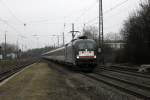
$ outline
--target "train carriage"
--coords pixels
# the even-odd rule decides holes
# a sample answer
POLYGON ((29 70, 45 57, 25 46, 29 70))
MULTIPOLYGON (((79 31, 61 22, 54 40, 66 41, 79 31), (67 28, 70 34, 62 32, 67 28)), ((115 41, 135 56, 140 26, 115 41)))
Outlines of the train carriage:
POLYGON ((95 41, 91 39, 88 39, 84 37, 83 39, 83 37, 81 38, 75 39, 71 41, 71 42, 67 44, 63 47, 59 48, 55 50, 53 50, 44 54, 43 55, 44 58, 55 61, 62 63, 63 63, 79 67, 80 68, 86 70, 93 70, 97 64, 97 46, 95 41))

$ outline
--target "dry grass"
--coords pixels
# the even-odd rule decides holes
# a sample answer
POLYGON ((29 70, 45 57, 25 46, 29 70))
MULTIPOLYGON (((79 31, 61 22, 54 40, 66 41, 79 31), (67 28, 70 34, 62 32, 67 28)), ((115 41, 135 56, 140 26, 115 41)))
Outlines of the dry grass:
POLYGON ((50 69, 47 64, 43 63, 36 63, 12 79, 7 82, 7 83, 0 87, 0 98, 3 100, 88 100, 83 97, 74 89, 66 84, 65 79, 65 78, 56 72, 50 69))

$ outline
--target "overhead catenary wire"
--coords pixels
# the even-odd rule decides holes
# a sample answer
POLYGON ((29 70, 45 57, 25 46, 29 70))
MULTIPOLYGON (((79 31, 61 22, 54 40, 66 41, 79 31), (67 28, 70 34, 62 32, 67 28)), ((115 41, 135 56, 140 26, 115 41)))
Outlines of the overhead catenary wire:
POLYGON ((77 21, 88 12, 94 7, 95 7, 95 4, 98 4, 94 2, 91 6, 87 8, 81 13, 79 17, 76 18, 75 23, 77 21))
MULTIPOLYGON (((126 0, 120 3, 115 2, 118 3, 114 6, 113 6, 109 9, 105 11, 104 10, 104 15, 106 13, 107 15, 110 11, 111 12, 116 9, 123 5, 123 4, 128 1, 130 0, 126 0), (119 6, 117 5, 122 4, 119 6)), ((98 24, 98 20, 96 19, 100 18, 98 16, 94 18, 89 20, 86 22, 85 23, 86 25, 91 24, 97 25, 98 24)), ((21 31, 23 31, 19 29, 19 30, 17 29, 19 28, 15 28, 17 27, 12 24, 14 23, 10 23, 8 22, 6 23, 11 25, 9 26, 10 25, 6 25, 10 27, 14 30, 21 31)), ((54 23, 49 21, 52 19, 48 20, 50 19, 47 19, 43 20, 45 19, 37 21, 37 23, 43 22, 52 23, 50 24, 55 24, 55 20, 54 19, 54 23), (47 22, 48 21, 50 22, 47 22)), ((81 13, 80 17, 81 16, 87 15, 87 12, 89 14, 87 9, 86 9, 81 13)), ((81 23, 80 24, 79 22, 80 26, 80 28, 84 27, 82 26, 81 25, 82 24, 83 25, 84 23, 85 22, 81 23)), ((80 20, 79 14, 77 17, 77 20, 80 20)), ((64 24, 64 22, 59 22, 59 23, 56 24, 64 24)), ((31 23, 27 23, 27 26, 28 28, 28 24, 30 28, 31 28, 30 25, 29 25, 31 23)), ((10 5, 6 6, 9 7, 9 8, 12 12, 14 10, 11 10, 12 9, 8 6, 10 5)), ((93 8, 91 8, 93 5, 89 7, 89 10, 93 8)), ((73 11, 74 14, 70 14, 72 15, 76 15, 75 14, 73 11)), ((67 24, 72 24, 70 23, 69 23, 65 22, 67 24)), ((14 13, 16 12, 12 13, 14 12, 11 13, 15 15, 14 13)), ((36 32, 31 32, 34 33, 38 33, 36 32)), ((19 19, 18 22, 20 22, 19 19)), ((77 23, 76 23, 74 24, 79 24, 77 23)), ((15 19, 17 20, 16 17, 15 19)), ((16 32, 19 33, 21 32, 16 32)), ((94 11, 93 9, 92 11, 94 11)), ((110 13, 109 15, 111 15, 110 13)), ((68 16, 70 17, 70 15, 68 16)), ((79 25, 76 25, 78 26, 79 26, 79 25)), ((7 2, 6 3, 7 5, 7 2)), ((34 21, 33 22, 34 24, 34 21)), ((35 22, 36 24, 36 21, 35 22)), ((104 28, 105 30, 105 27, 104 28)))
MULTIPOLYGON (((91 4, 93 5, 89 5, 91 6, 87 8, 87 6, 82 9, 70 12, 70 13, 65 16, 61 17, 58 17, 61 18, 66 19, 70 17, 76 12, 78 12, 82 10, 83 11, 80 16, 79 16, 75 19, 78 20, 78 18, 79 18, 83 15, 89 10, 93 8, 96 3, 95 2, 91 4)), ((41 23, 45 22, 50 23, 50 22, 49 22, 47 21, 52 21, 56 20, 57 22, 58 18, 50 18, 52 19, 46 19, 34 21, 27 22, 28 24, 37 23, 41 23)), ((56 24, 65 23, 63 22, 59 22, 56 24)), ((55 24, 55 22, 51 22, 52 25, 53 24, 55 24)), ((69 24, 72 22, 68 23, 69 24)))
POLYGON ((86 24, 90 23, 94 21, 99 18, 98 16, 86 22, 86 24))
POLYGON ((23 21, 20 20, 12 11, 5 3, 3 0, 0 0, 1 4, 2 3, 12 16, 14 16, 15 19, 22 24, 24 24, 23 21))
MULTIPOLYGON (((104 14, 106 14, 121 6, 127 2, 128 1, 130 0, 126 0, 124 1, 119 3, 109 9, 105 11, 104 10, 104 14)), ((87 22, 86 23, 86 24, 94 21, 100 17, 98 16, 92 19, 87 22)), ((87 12, 86 11, 82 13, 81 16, 77 18, 78 21, 82 15, 83 15, 87 12)), ((85 10, 88 10, 90 8, 92 8, 90 7, 87 9, 85 10)))
MULTIPOLYGON (((10 6, 9 8, 3 0, 0 0, 1 4, 3 4, 4 7, 5 5, 5 7, 8 11, 16 20, 17 21, 24 26, 24 29, 26 27, 27 23, 24 22, 17 17, 10 8, 10 6)), ((15 31, 16 29, 9 24, 8 26, 12 27, 15 31)), ((31 32, 32 32, 29 27, 28 26, 28 30, 31 32)), ((7 24, 8 24, 8 23, 7 22, 7 24)), ((17 31, 17 33, 18 33, 18 32, 17 31)))
POLYGON ((16 28, 15 28, 11 25, 7 23, 8 22, 0 18, 1 23, 2 22, 12 29, 17 33, 19 33, 17 29, 16 31, 16 28))
POLYGON ((130 0, 124 0, 124 1, 117 4, 109 9, 105 11, 104 10, 104 14, 106 14, 121 6, 130 0))
POLYGON ((1 18, 0 17, 0 21, 7 25, 7 26, 16 32, 18 36, 20 36, 22 38, 27 38, 27 37, 20 34, 19 35, 20 31, 18 31, 15 27, 14 28, 11 24, 7 23, 7 21, 6 21, 1 18))
MULTIPOLYGON (((104 10, 104 15, 105 15, 110 12, 116 9, 124 4, 128 1, 130 0, 126 0, 124 1, 119 3, 109 9, 105 11, 104 10)), ((90 23, 94 21, 100 17, 98 16, 86 22, 86 24, 90 23)))
MULTIPOLYGON (((122 2, 117 4, 111 8, 105 11, 104 10, 104 14, 108 13, 113 10, 117 8, 128 1, 129 0, 126 0, 122 2)), ((21 23, 26 24, 22 22, 12 11, 2 0, 1 1, 5 6, 8 10, 12 16, 14 16, 16 20, 17 20, 21 23)), ((85 9, 84 7, 85 10, 84 10, 83 14, 82 12, 80 16, 75 19, 78 20, 79 20, 82 15, 83 15, 90 9, 95 5, 95 2, 89 7, 85 9)), ((98 18, 98 16, 92 19, 87 22, 86 23, 86 24, 94 21, 98 18)), ((34 21, 38 23, 41 22, 45 22, 49 23, 50 22, 46 22, 50 20, 48 19, 46 20, 34 21)), ((63 21, 61 24, 64 23, 63 21)), ((56 24, 54 23, 53 23, 51 24, 56 24)), ((31 23, 32 23, 32 22, 31 21, 31 23)), ((60 23, 59 22, 59 24, 60 24, 60 23)), ((69 22, 69 24, 70 24, 70 23, 69 22)), ((82 24, 83 24, 83 23, 82 22, 82 24)))
MULTIPOLYGON (((12 11, 3 1, 3 0, 0 1, 5 5, 5 6, 8 10, 12 16, 14 16, 16 20, 17 20, 21 23, 26 24, 22 22, 12 11)), ((128 1, 129 0, 126 0, 122 2, 117 4, 113 7, 105 11, 104 10, 104 14, 109 12, 115 9, 128 1)), ((90 8, 93 7, 93 4, 95 5, 95 1, 94 3, 93 2, 92 6, 91 6, 90 7, 85 9, 84 7, 85 10, 84 11, 80 16, 84 15, 89 9, 92 9, 90 8)), ((45 19, 47 20, 34 21, 38 23, 39 22, 44 22, 49 20, 50 19, 45 19)), ((99 16, 96 17, 93 19, 87 22, 88 23, 93 21, 97 19, 98 17, 99 16)), ((79 16, 78 18, 75 20, 79 20, 79 16)), ((70 15, 69 14, 69 16, 70 16, 70 15)), ((52 24, 53 24, 53 23, 52 22, 52 24)))

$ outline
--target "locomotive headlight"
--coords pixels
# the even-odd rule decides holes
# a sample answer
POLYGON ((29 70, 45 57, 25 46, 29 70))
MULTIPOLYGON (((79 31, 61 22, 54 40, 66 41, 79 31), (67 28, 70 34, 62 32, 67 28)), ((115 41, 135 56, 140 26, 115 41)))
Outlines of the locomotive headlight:
POLYGON ((79 59, 79 56, 77 54, 77 59, 79 59))
POLYGON ((96 55, 94 57, 96 60, 96 55))

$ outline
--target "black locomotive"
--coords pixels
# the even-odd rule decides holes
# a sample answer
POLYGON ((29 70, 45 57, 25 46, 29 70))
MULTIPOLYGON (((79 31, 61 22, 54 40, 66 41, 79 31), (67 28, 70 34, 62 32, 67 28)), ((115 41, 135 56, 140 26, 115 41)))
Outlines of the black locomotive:
POLYGON ((78 66, 80 69, 87 70, 93 70, 97 64, 97 46, 95 41, 91 39, 87 39, 87 37, 83 36, 81 37, 80 37, 71 41, 71 42, 67 44, 63 47, 59 48, 55 50, 50 51, 44 54, 43 53, 43 57, 50 60, 55 61, 62 63, 64 63, 70 65, 78 66))

